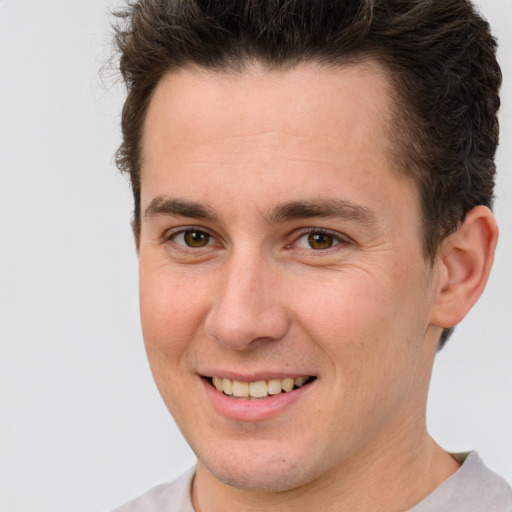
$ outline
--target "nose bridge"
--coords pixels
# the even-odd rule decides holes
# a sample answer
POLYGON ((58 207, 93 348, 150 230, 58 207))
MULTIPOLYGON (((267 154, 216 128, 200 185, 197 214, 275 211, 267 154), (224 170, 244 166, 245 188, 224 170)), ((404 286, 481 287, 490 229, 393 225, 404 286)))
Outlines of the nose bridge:
POLYGON ((280 303, 277 282, 277 270, 275 262, 256 251, 241 250, 232 252, 219 275, 217 291, 207 318, 205 327, 208 334, 219 342, 234 349, 242 350, 247 349, 253 340, 275 340, 284 336, 288 327, 288 320, 284 305, 280 303))

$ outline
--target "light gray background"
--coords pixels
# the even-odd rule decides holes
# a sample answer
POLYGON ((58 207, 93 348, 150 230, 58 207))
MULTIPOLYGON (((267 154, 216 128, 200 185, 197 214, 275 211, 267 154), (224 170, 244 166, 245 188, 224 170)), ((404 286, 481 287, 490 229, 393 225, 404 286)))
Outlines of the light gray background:
MULTIPOLYGON (((172 479, 193 463, 193 457, 161 402, 151 378, 142 345, 137 302, 137 262, 129 225, 131 202, 129 186, 114 167, 112 156, 119 142, 118 124, 122 97, 121 87, 104 88, 97 73, 109 52, 107 9, 116 5, 112 0, 0 0, 0 512, 86 512, 106 510, 162 481, 172 479)), ((455 452, 476 448, 488 464, 512 482, 512 264, 512 0, 483 0, 479 2, 501 43, 500 56, 504 74, 501 147, 498 154, 499 173, 496 212, 502 230, 494 272, 484 296, 436 361, 429 407, 429 428, 440 444, 455 452)))

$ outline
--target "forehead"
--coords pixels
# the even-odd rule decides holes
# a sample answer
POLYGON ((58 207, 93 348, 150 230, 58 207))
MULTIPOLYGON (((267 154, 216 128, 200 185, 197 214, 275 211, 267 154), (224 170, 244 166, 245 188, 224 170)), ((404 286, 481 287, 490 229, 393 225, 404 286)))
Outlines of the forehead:
MULTIPOLYGON (((365 206, 377 199, 389 202, 387 182, 404 181, 400 173, 394 172, 393 147, 389 135, 392 115, 390 85, 385 73, 376 63, 329 67, 307 64, 284 70, 266 70, 256 64, 241 72, 212 72, 194 68, 167 74, 157 86, 147 112, 142 147, 141 204, 143 211, 154 198, 162 195, 185 196, 195 201, 211 203, 211 191, 204 184, 217 189, 229 188, 250 197, 263 181, 274 190, 286 193, 284 200, 313 199, 327 195, 347 196, 365 206)), ((256 201, 264 203, 268 196, 260 197, 256 201)))
POLYGON ((332 145, 339 145, 342 137, 362 150, 372 145, 376 152, 390 153, 390 145, 386 135, 391 115, 390 86, 384 70, 376 64, 369 62, 364 64, 328 67, 305 63, 289 69, 266 70, 256 63, 241 72, 214 72, 198 68, 185 69, 167 74, 157 85, 146 116, 142 144, 143 168, 153 156, 173 156, 177 158, 192 150, 196 156, 213 147, 234 159, 243 150, 251 149, 243 145, 251 139, 255 150, 260 141, 267 151, 258 158, 276 156, 280 148, 284 151, 293 140, 301 146, 304 152, 308 151, 321 153, 332 145))

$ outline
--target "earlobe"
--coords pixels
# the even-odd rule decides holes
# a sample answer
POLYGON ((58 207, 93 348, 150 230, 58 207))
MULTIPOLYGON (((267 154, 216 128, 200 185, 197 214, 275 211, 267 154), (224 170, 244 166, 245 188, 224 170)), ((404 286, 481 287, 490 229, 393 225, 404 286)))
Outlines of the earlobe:
POLYGON ((471 210, 467 215, 464 221, 457 230, 443 241, 437 255, 438 275, 435 303, 431 315, 431 324, 444 328, 453 327, 463 319, 478 299, 483 291, 488 280, 494 257, 498 234, 498 228, 493 214, 486 206, 478 206, 471 210))

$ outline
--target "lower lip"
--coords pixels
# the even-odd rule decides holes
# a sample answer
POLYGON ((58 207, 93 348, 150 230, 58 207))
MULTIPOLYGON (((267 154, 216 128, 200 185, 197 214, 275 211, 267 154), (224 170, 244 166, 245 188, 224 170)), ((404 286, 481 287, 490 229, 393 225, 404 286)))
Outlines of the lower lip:
POLYGON ((206 393, 214 408, 221 415, 233 420, 252 422, 267 420, 279 415, 298 401, 315 385, 316 379, 313 381, 289 392, 284 392, 264 398, 253 399, 235 398, 230 397, 220 392, 215 388, 206 380, 202 379, 204 384, 206 393))

